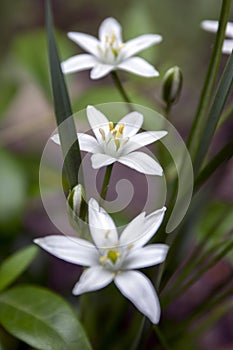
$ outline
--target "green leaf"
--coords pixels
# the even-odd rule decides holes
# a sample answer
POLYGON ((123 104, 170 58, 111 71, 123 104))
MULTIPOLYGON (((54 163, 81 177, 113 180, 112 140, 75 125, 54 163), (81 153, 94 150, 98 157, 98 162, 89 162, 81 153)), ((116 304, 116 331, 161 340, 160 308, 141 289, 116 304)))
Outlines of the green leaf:
POLYGON ((0 294, 0 322, 5 329, 11 334, 33 347, 42 350, 82 350, 91 349, 90 344, 80 323, 70 306, 61 297, 50 291, 43 288, 31 286, 18 286, 0 294))
POLYGON ((223 0, 219 22, 219 26, 218 31, 216 35, 214 45, 210 62, 201 95, 196 115, 193 122, 191 130, 189 136, 187 145, 191 155, 192 159, 194 159, 199 145, 200 140, 208 114, 209 103, 211 99, 215 81, 222 54, 222 45, 225 38, 225 31, 229 16, 231 4, 231 0, 223 0))
POLYGON ((6 78, 3 77, 1 80, 0 85, 1 90, 0 99, 0 119, 5 112, 9 106, 15 96, 17 91, 18 91, 18 86, 17 82, 13 81, 14 80, 8 77, 6 78))
POLYGON ((37 247, 33 245, 30 245, 30 246, 22 249, 12 255, 5 260, 0 266, 0 291, 1 291, 7 288, 10 284, 16 280, 18 276, 22 274, 27 267, 28 267, 35 257, 38 251, 37 247))
POLYGON ((79 167, 81 163, 81 156, 74 121, 72 115, 72 110, 63 74, 61 69, 60 60, 53 32, 53 23, 50 5, 50 1, 46 0, 46 23, 48 46, 49 62, 51 79, 54 104, 56 119, 64 160, 64 167, 70 189, 78 184, 79 167))
POLYGON ((233 80, 233 54, 231 54, 228 61, 224 71, 216 93, 209 115, 202 134, 200 138, 199 146, 197 152, 194 164, 194 171, 198 171, 200 168, 208 150, 210 144, 215 131, 227 98, 230 92, 232 86, 233 80))
POLYGON ((4 223, 13 222, 14 218, 20 214, 22 210, 26 200, 27 192, 27 181, 25 172, 23 168, 19 162, 9 153, 2 149, 0 152, 0 209, 0 223, 4 223))

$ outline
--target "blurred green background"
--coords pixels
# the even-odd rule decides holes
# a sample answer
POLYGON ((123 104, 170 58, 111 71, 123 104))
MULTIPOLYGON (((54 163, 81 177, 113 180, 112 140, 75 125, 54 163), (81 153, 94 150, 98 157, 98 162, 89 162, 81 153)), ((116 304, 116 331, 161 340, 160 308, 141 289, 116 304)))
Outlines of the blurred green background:
MULTIPOLYGON (((57 232, 46 216, 40 197, 38 175, 40 159, 45 143, 55 127, 49 81, 44 23, 44 1, 36 0, 21 0, 15 1, 1 0, 0 23, 1 36, 0 45, 1 52, 0 65, 0 84, 1 90, 0 99, 0 261, 19 248, 31 243, 35 236, 57 232)), ((166 70, 172 66, 177 65, 181 68, 184 78, 183 88, 180 100, 171 112, 171 120, 185 139, 194 116, 208 64, 214 38, 214 34, 206 33, 200 29, 200 22, 205 19, 217 19, 220 11, 221 1, 217 0, 174 1, 168 0, 155 0, 103 1, 91 0, 68 1, 52 0, 52 4, 58 45, 62 60, 82 51, 65 36, 67 31, 78 31, 96 35, 98 27, 102 20, 109 16, 115 17, 123 25, 123 38, 126 40, 145 33, 157 33, 163 35, 163 42, 147 50, 141 54, 159 70, 161 77, 154 79, 145 79, 125 73, 119 73, 133 102, 163 111, 161 95, 162 78, 166 70)), ((113 101, 121 101, 121 97, 114 87, 109 77, 96 81, 90 81, 88 70, 66 77, 74 111, 78 111, 87 105, 113 101)), ((218 188, 211 199, 227 204, 233 198, 225 186, 226 176, 224 171, 218 174, 218 188)), ((232 135, 229 122, 217 135, 217 143, 213 145, 215 150, 232 135)), ((35 264, 23 279, 37 282, 37 276, 43 276, 43 267, 35 264)), ((65 294, 66 286, 57 285, 51 271, 47 284, 65 294)), ((232 170, 232 163, 228 163, 228 181, 233 181, 229 174, 232 170)), ((67 283, 70 287, 73 283, 74 270, 67 283)), ((227 58, 223 55, 221 64, 223 68, 227 58)), ((53 181, 54 173, 49 175, 48 183, 53 181)), ((213 346, 204 349, 217 349, 213 346)), ((61 264, 60 269, 65 269, 61 264)))

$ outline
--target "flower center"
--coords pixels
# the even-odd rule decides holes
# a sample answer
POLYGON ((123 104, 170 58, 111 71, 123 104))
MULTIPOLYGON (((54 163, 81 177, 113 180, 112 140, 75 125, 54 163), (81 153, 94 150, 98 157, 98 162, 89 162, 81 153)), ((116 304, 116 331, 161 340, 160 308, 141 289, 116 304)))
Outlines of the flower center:
POLYGON ((119 251, 113 250, 109 250, 107 254, 108 255, 104 255, 100 257, 100 262, 104 264, 105 263, 109 260, 110 260, 114 265, 119 257, 120 257, 121 253, 119 251))
POLYGON ((104 39, 102 41, 98 46, 98 49, 101 56, 104 61, 105 62, 113 64, 117 63, 116 62, 119 58, 119 54, 122 49, 125 45, 122 43, 114 32, 110 32, 112 33, 105 35, 104 39))
POLYGON ((114 127, 114 123, 110 121, 109 124, 109 133, 106 135, 104 130, 101 127, 99 130, 100 133, 104 142, 108 145, 113 141, 115 145, 116 149, 116 151, 127 142, 128 142, 129 138, 127 137, 123 138, 124 126, 124 124, 119 124, 118 127, 114 127))

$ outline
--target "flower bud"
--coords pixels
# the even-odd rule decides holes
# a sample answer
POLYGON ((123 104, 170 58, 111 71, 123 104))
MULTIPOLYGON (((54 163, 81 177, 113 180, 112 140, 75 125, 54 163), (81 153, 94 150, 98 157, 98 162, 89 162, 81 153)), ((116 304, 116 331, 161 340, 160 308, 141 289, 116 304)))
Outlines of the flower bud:
POLYGON ((168 69, 164 76, 163 81, 163 86, 162 95, 163 99, 166 103, 169 106, 177 101, 179 97, 181 91, 183 78, 182 75, 180 68, 176 66, 172 67, 173 68, 168 69))
POLYGON ((67 208, 70 220, 71 220, 71 224, 77 228, 77 224, 79 223, 80 219, 85 221, 85 220, 87 213, 87 204, 85 200, 85 194, 83 186, 79 184, 73 188, 69 194, 67 198, 67 208))

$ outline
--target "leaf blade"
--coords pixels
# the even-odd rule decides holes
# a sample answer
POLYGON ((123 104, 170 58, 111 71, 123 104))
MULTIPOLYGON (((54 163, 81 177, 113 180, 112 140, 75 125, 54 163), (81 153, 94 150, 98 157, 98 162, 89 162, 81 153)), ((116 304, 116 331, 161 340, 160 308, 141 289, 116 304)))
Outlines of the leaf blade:
POLYGON ((15 287, 1 294, 0 295, 0 323, 9 333, 37 349, 44 350, 50 350, 54 349, 59 350, 91 350, 90 344, 81 325, 69 305, 59 296, 52 292, 40 287, 28 286, 15 287))
POLYGON ((22 249, 10 256, 1 264, 0 269, 0 291, 2 291, 7 288, 10 284, 16 280, 18 276, 22 274, 34 259, 38 252, 38 248, 34 245, 30 245, 30 246, 22 249))

